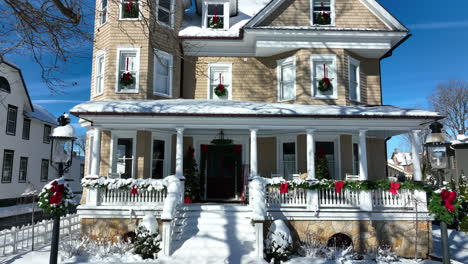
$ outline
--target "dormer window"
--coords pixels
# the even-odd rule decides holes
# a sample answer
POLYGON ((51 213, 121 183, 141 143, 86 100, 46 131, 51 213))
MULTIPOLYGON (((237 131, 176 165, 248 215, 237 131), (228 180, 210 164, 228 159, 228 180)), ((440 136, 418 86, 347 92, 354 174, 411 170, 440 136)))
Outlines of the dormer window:
POLYGON ((312 24, 318 26, 333 26, 334 24, 334 17, 335 19, 334 10, 334 4, 335 0, 311 0, 312 12, 311 16, 312 24))
POLYGON ((227 30, 229 29, 230 7, 229 8, 230 0, 205 0, 204 2, 202 14, 203 18, 203 28, 220 29, 227 30))

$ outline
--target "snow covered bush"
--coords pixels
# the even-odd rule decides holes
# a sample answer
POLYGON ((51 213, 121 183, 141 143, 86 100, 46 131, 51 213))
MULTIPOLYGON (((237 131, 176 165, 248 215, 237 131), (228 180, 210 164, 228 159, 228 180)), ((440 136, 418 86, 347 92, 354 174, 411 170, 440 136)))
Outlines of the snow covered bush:
POLYGON ((265 252, 267 261, 270 261, 274 263, 278 263, 281 261, 286 261, 292 253, 292 238, 289 230, 287 226, 283 220, 275 220, 270 227, 265 244, 265 252))
POLYGON ((307 231, 305 240, 301 242, 298 251, 299 254, 304 257, 320 257, 324 256, 327 249, 325 245, 320 242, 316 233, 308 232, 307 231))
POLYGON ((375 260, 378 263, 385 263, 396 262, 399 260, 396 252, 393 251, 391 247, 387 246, 380 246, 380 247, 376 249, 374 253, 370 254, 371 259, 375 260))
POLYGON ((88 242, 89 244, 89 239, 85 238, 82 238, 78 239, 68 239, 62 240, 59 246, 60 246, 60 251, 63 255, 63 257, 67 258, 71 258, 75 256, 79 256, 84 254, 85 252, 86 254, 87 246, 88 242))
POLYGON ((157 259, 157 254, 161 249, 160 245, 161 241, 161 237, 158 231, 158 226, 156 221, 156 217, 150 215, 144 217, 142 222, 135 231, 136 232, 136 236, 134 244, 134 253, 138 254, 144 259, 157 259))
POLYGON ((60 243, 60 251, 62 260, 66 259, 77 258, 84 259, 89 258, 97 260, 102 260, 111 257, 121 258, 129 253, 132 250, 133 246, 131 243, 123 241, 122 239, 119 239, 117 243, 110 242, 104 239, 92 240, 88 238, 84 237, 85 238, 77 238, 66 240, 62 240, 60 243))

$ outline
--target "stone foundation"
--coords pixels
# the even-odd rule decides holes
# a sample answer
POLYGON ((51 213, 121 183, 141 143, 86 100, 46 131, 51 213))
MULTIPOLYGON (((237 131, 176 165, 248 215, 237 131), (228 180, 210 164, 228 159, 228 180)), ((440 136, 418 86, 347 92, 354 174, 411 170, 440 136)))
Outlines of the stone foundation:
MULTIPOLYGON (((98 218, 96 219, 81 219, 81 234, 83 237, 87 237, 93 240, 99 239, 103 239, 105 241, 110 241, 117 242, 117 237, 123 237, 127 233, 135 230, 138 225, 141 221, 141 219, 133 219, 131 220, 127 218, 126 219, 118 218, 104 218, 102 219, 98 218)), ((162 221, 159 219, 157 219, 160 234, 162 231, 162 221)))
MULTIPOLYGON (((416 225, 415 221, 380 221, 358 220, 334 221, 286 221, 292 233, 296 249, 299 245, 300 241, 306 241, 308 234, 319 240, 323 244, 327 244, 328 240, 335 234, 342 233, 348 236, 352 239, 354 248, 357 252, 364 253, 372 252, 380 246, 388 246, 401 257, 413 258, 417 250, 417 258, 427 258, 431 250, 432 243, 431 239, 432 235, 431 225, 431 221, 419 221, 417 233, 416 232, 416 225)), ((264 234, 267 235, 271 220, 264 224, 264 234)))

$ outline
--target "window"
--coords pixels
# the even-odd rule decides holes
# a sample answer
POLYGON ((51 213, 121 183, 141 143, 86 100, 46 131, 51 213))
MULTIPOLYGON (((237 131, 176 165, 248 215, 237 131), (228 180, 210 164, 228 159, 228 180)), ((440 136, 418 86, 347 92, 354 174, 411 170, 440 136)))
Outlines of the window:
POLYGON ((30 138, 30 132, 31 120, 26 118, 24 118, 23 123, 22 139, 29 140, 30 138))
POLYGON ((117 157, 116 172, 121 175, 119 176, 122 178, 132 178, 133 174, 133 162, 134 158, 133 153, 133 139, 131 138, 119 138, 117 141, 117 157))
POLYGON ((214 64, 209 64, 209 74, 210 78, 209 83, 209 99, 227 100, 232 98, 232 86, 231 82, 232 70, 232 64, 227 64, 218 63, 214 64), (221 84, 225 92, 224 94, 216 93, 221 89, 217 89, 221 84))
POLYGON ((49 144, 50 142, 51 126, 49 125, 44 125, 44 129, 43 140, 44 143, 49 144))
POLYGON ((101 0, 101 5, 99 11, 99 24, 100 26, 106 23, 107 23, 108 14, 107 13, 107 9, 108 1, 106 0, 101 0))
POLYGON ((173 63, 173 57, 171 54, 161 51, 156 51, 154 58, 154 94, 168 97, 172 97, 172 85, 173 63))
POLYGON ((5 149, 4 152, 3 161, 2 174, 2 178, 1 182, 4 183, 11 183, 12 175, 13 171, 14 151, 5 149))
POLYGON ((105 56, 104 54, 97 56, 96 63, 95 83, 95 96, 100 95, 103 93, 104 83, 104 74, 105 60, 105 56))
POLYGON ((359 169, 360 167, 359 162, 360 164, 359 157, 359 145, 357 143, 353 143, 353 173, 354 175, 358 175, 360 174, 360 170, 359 169))
POLYGON ((19 182, 22 183, 26 182, 27 177, 28 163, 28 158, 26 157, 21 157, 20 160, 19 177, 19 182))
POLYGON ((311 8, 312 12, 311 17, 312 25, 327 26, 334 25, 335 16, 334 7, 334 0, 311 0, 311 6, 314 8, 311 8))
POLYGON ((80 178, 83 179, 84 177, 84 164, 80 164, 80 178))
POLYGON ((117 92, 126 93, 134 93, 138 92, 139 74, 139 49, 126 49, 124 50, 119 50, 118 78, 117 83, 118 81, 117 88, 117 92), (131 82, 123 82, 124 77, 124 73, 128 74, 129 72, 130 76, 131 82))
POLYGON ((7 135, 13 135, 13 137, 16 133, 17 114, 18 109, 16 106, 8 105, 7 117, 6 132, 7 135))
POLYGON ((336 55, 330 54, 318 54, 311 56, 312 84, 312 93, 315 98, 332 99, 337 99, 337 78, 336 55))
POLYGON ((47 159, 42 159, 41 164, 41 168, 40 181, 45 182, 43 181, 48 181, 49 165, 49 160, 47 159))
POLYGON ((294 100, 296 95, 295 87, 296 75, 296 71, 295 58, 291 57, 286 59, 278 61, 277 73, 278 83, 278 100, 281 101, 294 100))
POLYGON ((173 25, 173 10, 174 4, 173 6, 172 0, 156 0, 157 5, 156 8, 156 17, 158 22, 165 25, 172 27, 173 25))
POLYGON ((360 63, 359 61, 354 59, 355 58, 348 57, 349 65, 349 99, 353 101, 360 102, 360 63))
POLYGON ((203 28, 219 29, 223 29, 225 30, 229 29, 229 21, 230 17, 229 14, 230 10, 229 5, 229 0, 205 0, 203 7, 202 13, 203 17, 203 28))
POLYGON ((164 173, 165 150, 166 146, 165 145, 165 141, 161 140, 154 140, 153 142, 152 163, 152 178, 155 179, 160 179, 164 178, 164 173))
POLYGON ((296 164, 296 144, 293 142, 284 142, 286 143, 282 143, 282 153, 281 151, 282 159, 282 173, 285 178, 292 179, 292 174, 293 174, 297 173, 296 164))
POLYGON ((0 77, 0 91, 4 91, 5 92, 10 93, 11 91, 10 85, 8 81, 5 77, 0 77))
POLYGON ((139 17, 139 9, 140 1, 138 0, 121 0, 121 6, 120 19, 127 19, 131 20, 138 19, 139 17))
POLYGON ((320 172, 324 175, 317 175, 317 177, 323 177, 329 179, 337 179, 336 168, 335 146, 334 142, 319 142, 315 142, 316 146, 316 151, 315 155, 316 161, 316 173, 320 172))

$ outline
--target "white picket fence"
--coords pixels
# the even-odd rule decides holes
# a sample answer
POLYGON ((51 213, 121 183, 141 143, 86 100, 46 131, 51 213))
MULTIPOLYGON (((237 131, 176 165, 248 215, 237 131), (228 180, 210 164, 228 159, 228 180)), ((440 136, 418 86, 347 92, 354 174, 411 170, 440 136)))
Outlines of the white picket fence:
MULTIPOLYGON (((20 227, 14 227, 8 230, 4 230, 0 231, 0 254, 2 255, 13 254, 21 250, 30 249, 33 241, 32 232, 32 224, 20 227)), ((42 246, 50 243, 52 234, 53 220, 44 220, 34 225, 34 247, 42 246)), ((68 215, 61 218, 60 229, 60 236, 72 236, 80 232, 80 224, 79 217, 76 213, 72 215, 68 215)))

